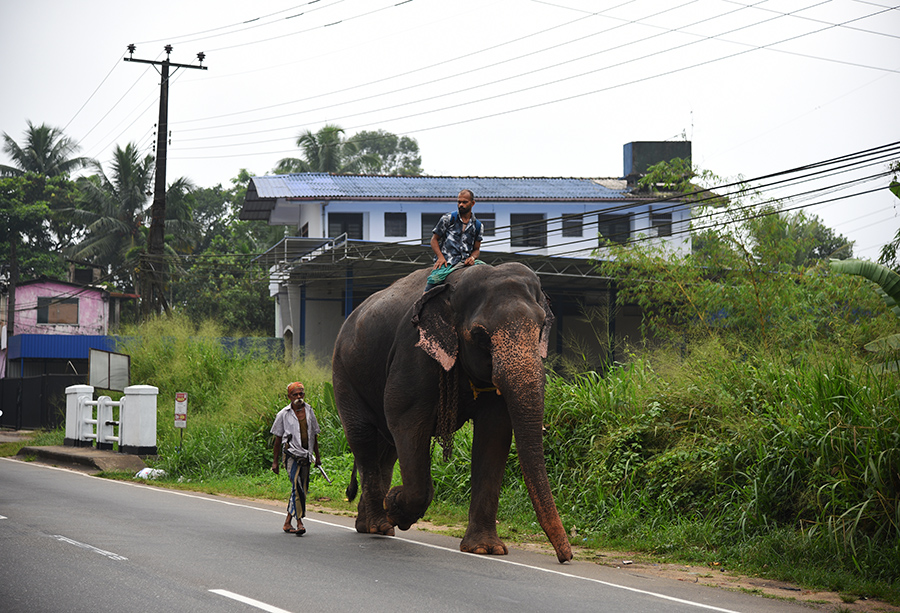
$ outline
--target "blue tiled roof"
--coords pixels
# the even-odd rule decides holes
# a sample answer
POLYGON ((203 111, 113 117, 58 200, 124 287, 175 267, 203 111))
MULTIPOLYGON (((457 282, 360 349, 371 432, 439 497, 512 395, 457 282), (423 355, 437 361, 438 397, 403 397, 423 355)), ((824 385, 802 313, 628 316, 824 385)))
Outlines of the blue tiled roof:
POLYGON ((255 198, 248 195, 248 200, 261 200, 283 198, 347 200, 370 199, 413 200, 445 200, 454 198, 463 189, 472 189, 477 200, 542 200, 616 200, 631 196, 623 181, 604 180, 605 186, 598 180, 586 178, 548 178, 528 177, 514 178, 492 177, 409 177, 354 175, 336 175, 325 173, 298 173, 298 174, 252 177, 251 191, 256 190, 255 198), (620 190, 607 185, 616 183, 621 185, 620 190))

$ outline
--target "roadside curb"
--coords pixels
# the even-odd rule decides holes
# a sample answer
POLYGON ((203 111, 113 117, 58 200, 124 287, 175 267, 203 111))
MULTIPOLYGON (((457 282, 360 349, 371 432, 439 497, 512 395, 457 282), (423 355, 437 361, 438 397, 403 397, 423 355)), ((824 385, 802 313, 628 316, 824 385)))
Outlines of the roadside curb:
POLYGON ((80 448, 64 446, 25 446, 18 451, 17 456, 22 457, 34 457, 43 462, 54 462, 80 465, 106 472, 128 472, 135 473, 147 467, 144 461, 139 456, 89 448, 80 448))

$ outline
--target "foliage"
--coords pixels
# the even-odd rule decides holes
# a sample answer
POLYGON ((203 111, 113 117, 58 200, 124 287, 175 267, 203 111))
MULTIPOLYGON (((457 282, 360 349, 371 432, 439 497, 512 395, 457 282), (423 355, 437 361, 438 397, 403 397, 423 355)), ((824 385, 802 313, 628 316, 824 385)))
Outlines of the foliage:
POLYGON ((303 158, 285 158, 279 161, 273 171, 277 174, 308 172, 347 174, 356 174, 362 172, 364 168, 381 163, 374 154, 361 152, 358 143, 352 139, 343 139, 344 130, 336 125, 327 124, 315 133, 307 130, 299 135, 296 143, 303 153, 303 158))
POLYGON ((87 166, 93 160, 89 158, 73 156, 79 149, 78 144, 63 133, 61 129, 46 125, 34 126, 29 119, 24 135, 23 145, 18 144, 7 134, 3 132, 3 151, 13 160, 14 166, 0 165, 0 176, 20 176, 29 172, 49 177, 68 175, 73 171, 87 166))
MULTIPOLYGON (((900 230, 899 228, 894 238, 888 243, 883 246, 879 259, 879 263, 883 264, 899 272, 900 272, 900 258, 898 258, 898 249, 900 249, 900 230)), ((893 175, 889 188, 893 195, 900 199, 900 181, 897 180, 900 175, 900 161, 894 161, 890 167, 890 171, 893 175)))
POLYGON ((647 521, 664 528, 687 520, 704 527, 688 544, 715 553, 721 561, 740 556, 741 562, 763 568, 765 561, 746 552, 745 545, 780 530, 806 553, 828 551, 829 560, 844 572, 896 584, 900 579, 900 558, 890 556, 900 542, 900 406, 896 375, 878 375, 858 361, 830 351, 804 351, 802 361, 789 352, 737 353, 713 339, 693 344, 686 356, 663 349, 619 365, 603 377, 590 373, 568 380, 553 376, 548 379, 545 421, 545 447, 551 483, 559 483, 557 502, 566 522, 591 539, 638 537, 662 547, 666 528, 646 534, 647 521), (621 524, 622 513, 639 521, 621 524))
POLYGON ((697 170, 692 166, 690 158, 674 158, 668 161, 662 161, 648 167, 646 172, 638 181, 638 189, 654 192, 658 191, 688 193, 697 191, 693 181, 698 175, 697 170))
POLYGON ((260 222, 239 221, 238 217, 250 175, 245 169, 232 182, 233 186, 228 190, 220 186, 194 190, 185 198, 199 230, 190 249, 191 254, 175 272, 172 282, 173 307, 186 315, 196 324, 208 319, 215 319, 229 335, 266 335, 270 333, 274 315, 273 299, 269 296, 267 272, 253 261, 253 257, 268 248, 283 236, 283 229, 260 222))
POLYGON ((64 263, 58 254, 58 245, 52 224, 60 209, 70 206, 75 196, 74 184, 65 177, 61 176, 49 178, 31 172, 15 177, 0 178, 0 248, 11 268, 5 273, 12 274, 14 267, 20 277, 35 278, 42 276, 55 277, 64 274, 64 263))
POLYGON ((696 219, 701 229, 693 235, 694 247, 692 254, 676 254, 647 242, 626 246, 608 245, 603 251, 604 260, 597 263, 601 271, 617 281, 619 305, 637 303, 643 308, 645 336, 657 342, 681 343, 721 334, 730 343, 769 347, 810 347, 817 341, 834 340, 848 348, 872 332, 873 320, 860 316, 879 308, 871 298, 850 304, 846 299, 846 281, 828 273, 822 259, 820 222, 801 213, 785 214, 771 203, 747 204, 740 198, 733 198, 725 205, 714 208, 698 206, 696 219), (705 221, 713 214, 718 221, 714 226, 705 221))
POLYGON ((153 319, 124 332, 125 343, 122 349, 131 356, 132 381, 159 387, 158 445, 160 458, 159 465, 175 478, 198 480, 215 476, 260 474, 271 466, 271 440, 268 432, 276 412, 286 404, 286 385, 295 379, 306 384, 308 401, 316 408, 316 414, 325 432, 320 445, 323 455, 344 451, 341 442, 331 443, 338 436, 342 437, 336 414, 323 399, 329 373, 313 361, 293 365, 258 353, 227 349, 220 341, 221 329, 208 321, 197 328, 186 317, 176 316, 153 319), (182 441, 173 424, 171 409, 176 391, 188 393, 189 417, 182 441))
POLYGON ((350 140, 356 143, 361 154, 372 163, 364 164, 360 171, 366 174, 372 174, 398 176, 422 176, 421 157, 417 141, 413 138, 406 136, 400 137, 384 130, 368 131, 357 132, 350 140))
MULTIPOLYGON (((204 320, 215 320, 230 335, 271 335, 274 318, 274 303, 268 292, 267 272, 252 261, 249 254, 227 254, 215 255, 212 249, 200 258, 196 258, 174 281, 174 307, 198 323, 204 320)), ((214 246, 221 250, 227 250, 226 243, 217 241, 214 246)))
MULTIPOLYGON (((152 192, 154 171, 154 157, 148 154, 142 157, 135 143, 128 143, 124 149, 117 146, 113 153, 112 172, 108 176, 99 162, 92 163, 95 174, 77 179, 80 196, 77 205, 67 212, 85 228, 84 238, 67 251, 70 256, 104 268, 112 281, 125 291, 134 291, 139 285, 137 278, 140 254, 145 251, 149 228, 149 196, 152 192)), ((196 232, 187 199, 194 186, 187 179, 178 178, 167 189, 166 226, 166 249, 170 258, 176 253, 176 249, 187 250, 191 238, 196 232)))
MULTIPOLYGON (((592 485, 564 495, 560 505, 580 529, 596 538, 641 540, 666 549, 661 535, 680 522, 702 527, 699 537, 680 544, 764 570, 766 562, 748 551, 747 543, 764 541, 776 532, 798 552, 796 560, 826 555, 831 571, 892 587, 900 580, 900 559, 896 554, 900 536, 900 398, 896 376, 870 367, 860 349, 870 338, 895 330, 897 325, 863 280, 833 273, 823 261, 842 241, 813 218, 783 213, 776 204, 756 201, 753 194, 741 191, 714 209, 699 208, 693 253, 680 256, 646 244, 606 248, 600 269, 617 282, 619 305, 637 303, 642 307, 648 347, 602 377, 589 373, 566 380, 550 377, 545 422, 549 424, 548 464, 563 471, 550 479, 592 485), (640 521, 648 516, 664 530, 647 532, 640 521)), ((859 267, 854 260, 831 264, 840 271, 859 267)), ((778 573, 797 574, 780 566, 778 573)))
MULTIPOLYGON (((832 261, 831 268, 837 271, 861 276, 876 284, 876 291, 882 298, 886 306, 895 316, 900 317, 900 275, 889 268, 880 264, 861 260, 847 260, 845 261, 832 261)), ((900 334, 895 333, 875 340, 866 344, 865 348, 869 351, 883 355, 891 361, 877 365, 877 369, 890 369, 896 371, 900 362, 900 334)))

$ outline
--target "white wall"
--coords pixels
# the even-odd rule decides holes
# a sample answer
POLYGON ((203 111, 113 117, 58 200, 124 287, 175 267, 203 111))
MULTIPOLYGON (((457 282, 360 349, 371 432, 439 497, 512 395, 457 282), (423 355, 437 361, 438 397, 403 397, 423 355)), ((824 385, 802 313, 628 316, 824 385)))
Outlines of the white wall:
MULTIPOLYGON (((474 211, 477 218, 482 213, 494 213, 496 232, 494 236, 485 236, 482 247, 483 251, 510 251, 553 256, 587 258, 597 246, 597 213, 610 210, 615 214, 622 210, 623 203, 528 203, 480 202, 476 201, 474 211), (511 217, 516 214, 542 214, 547 221, 547 241, 545 247, 513 247, 510 243, 511 217), (582 238, 562 236, 562 215, 583 215, 582 238)), ((455 203, 389 202, 338 201, 326 203, 303 203, 303 210, 296 217, 309 224, 310 237, 323 236, 327 231, 327 216, 332 213, 363 213, 363 240, 375 242, 401 242, 407 244, 418 244, 421 239, 421 217, 423 213, 442 214, 455 210, 455 203), (384 216, 386 212, 406 212, 407 233, 404 237, 385 236, 384 216)), ((676 251, 689 252, 690 246, 687 230, 690 220, 689 211, 685 208, 673 210, 672 218, 672 236, 657 239, 676 251)), ((636 205, 630 209, 632 237, 636 237, 637 233, 651 234, 647 205, 636 205)))

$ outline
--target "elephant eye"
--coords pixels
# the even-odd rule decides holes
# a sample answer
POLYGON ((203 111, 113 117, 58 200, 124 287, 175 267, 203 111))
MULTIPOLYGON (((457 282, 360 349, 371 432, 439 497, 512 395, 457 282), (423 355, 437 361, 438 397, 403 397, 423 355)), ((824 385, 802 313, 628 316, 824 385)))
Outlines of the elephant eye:
POLYGON ((490 335, 484 327, 480 325, 475 325, 472 329, 472 338, 475 343, 486 348, 489 348, 491 343, 490 335))

